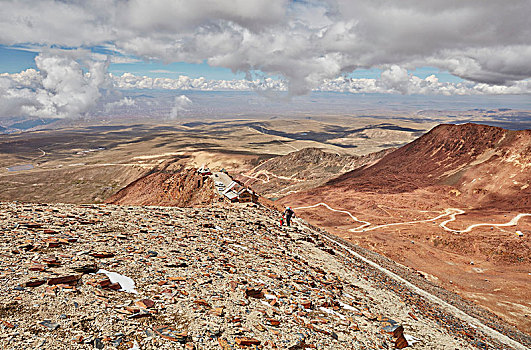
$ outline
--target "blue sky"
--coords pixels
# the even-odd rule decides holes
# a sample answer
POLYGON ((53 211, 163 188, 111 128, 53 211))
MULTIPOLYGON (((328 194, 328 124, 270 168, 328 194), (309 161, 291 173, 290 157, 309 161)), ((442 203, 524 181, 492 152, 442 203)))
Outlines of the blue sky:
POLYGON ((177 78, 181 75, 188 76, 192 78, 196 78, 203 77, 210 80, 224 80, 241 79, 245 78, 245 74, 243 73, 234 74, 231 70, 226 68, 209 66, 206 62, 199 64, 194 64, 182 62, 178 62, 166 64, 154 61, 149 62, 139 61, 141 62, 127 63, 110 63, 109 71, 115 75, 121 75, 126 72, 136 75, 154 77, 177 78))
MULTIPOLYGON (((139 59, 132 59, 130 63, 111 63, 108 71, 115 75, 121 75, 126 72, 140 76, 172 78, 178 78, 181 74, 193 78, 203 77, 210 80, 222 80, 245 79, 245 74, 240 72, 235 74, 228 68, 210 66, 205 62, 197 64, 182 62, 177 62, 166 64, 159 61, 151 61, 147 62, 139 59)), ((31 51, 3 46, 0 46, 0 73, 16 73, 31 68, 37 69, 34 59, 38 54, 38 52, 31 51)), ((431 75, 437 76, 440 81, 454 83, 463 81, 462 79, 451 74, 434 67, 422 67, 408 72, 423 79, 431 75)), ((364 78, 373 79, 379 79, 382 69, 373 68, 371 69, 358 69, 348 75, 348 77, 356 79, 364 78)), ((109 52, 100 48, 91 48, 93 52, 106 54, 111 52, 109 52)))
POLYGON ((22 50, 13 49, 0 46, 0 73, 16 73, 24 70, 30 68, 36 69, 34 58, 38 53, 22 50))

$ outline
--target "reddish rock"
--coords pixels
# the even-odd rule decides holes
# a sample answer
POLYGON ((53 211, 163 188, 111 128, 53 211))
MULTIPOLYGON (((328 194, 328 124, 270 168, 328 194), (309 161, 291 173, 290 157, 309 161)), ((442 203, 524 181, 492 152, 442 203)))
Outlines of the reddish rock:
POLYGON ((206 301, 202 299, 199 299, 194 301, 194 304, 203 306, 210 307, 209 303, 206 301))
POLYGON ((31 281, 27 281, 25 284, 26 287, 36 287, 42 285, 46 283, 46 280, 29 280, 31 281))
POLYGON ((15 328, 15 325, 9 322, 4 320, 0 320, 1 323, 7 328, 15 328))
POLYGON ((145 309, 154 307, 155 303, 152 300, 148 299, 143 299, 135 302, 135 306, 136 305, 141 308, 143 308, 145 309))
POLYGON ((260 299, 264 297, 262 290, 253 288, 247 288, 245 292, 245 294, 247 298, 252 297, 258 299, 260 299))
POLYGON ((128 318, 133 319, 135 319, 147 317, 151 317, 152 315, 152 314, 144 310, 140 310, 142 311, 136 313, 129 316, 128 317, 128 318))
POLYGON ((397 349, 401 349, 406 347, 410 345, 408 343, 407 341, 403 335, 402 333, 398 338, 395 339, 395 348, 397 349))
POLYGON ((307 300, 303 301, 302 300, 301 305, 306 309, 311 309, 312 307, 312 302, 307 300))
POLYGON ((33 271, 41 271, 41 272, 46 270, 46 266, 41 264, 34 264, 28 268, 30 269, 28 270, 33 271))
POLYGON ((236 343, 241 346, 247 346, 260 345, 261 341, 257 339, 253 338, 244 337, 238 338, 239 337, 235 338, 236 343))
POLYGON ((114 257, 114 253, 110 252, 94 252, 89 254, 92 255, 90 256, 97 258, 107 258, 114 257))
POLYGON ((113 283, 112 283, 107 286, 107 288, 114 290, 119 290, 121 289, 121 285, 117 282, 113 283))
POLYGON ((274 326, 276 327, 280 325, 280 321, 272 318, 266 318, 266 321, 268 325, 274 326))
POLYGON ((51 267, 56 266, 60 266, 61 264, 61 263, 57 258, 53 257, 54 258, 45 258, 41 260, 46 264, 51 267))
POLYGON ((50 285, 63 284, 73 284, 77 283, 80 279, 82 275, 66 275, 68 276, 64 276, 52 278, 48 279, 47 283, 50 285))

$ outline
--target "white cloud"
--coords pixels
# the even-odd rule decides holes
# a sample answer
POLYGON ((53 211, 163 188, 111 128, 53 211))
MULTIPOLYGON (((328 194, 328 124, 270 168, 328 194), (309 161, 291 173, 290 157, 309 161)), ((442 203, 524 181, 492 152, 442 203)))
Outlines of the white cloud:
POLYGON ((191 100, 186 96, 184 95, 179 95, 181 96, 176 96, 174 102, 174 106, 173 106, 170 114, 170 118, 176 118, 182 114, 185 111, 193 104, 191 100))
MULTIPOLYGON (((531 94, 531 82, 527 80, 508 85, 496 85, 481 83, 466 82, 456 83, 440 82, 436 76, 432 75, 423 79, 408 73, 406 69, 393 65, 384 70, 381 74, 380 79, 355 79, 340 77, 333 79, 326 79, 312 90, 317 91, 363 93, 384 93, 417 94, 464 95, 497 94, 531 94)), ((173 90, 220 91, 230 90, 239 91, 288 91, 288 86, 285 82, 268 78, 260 80, 208 80, 204 78, 191 78, 183 75, 176 79, 166 78, 153 78, 145 76, 135 76, 130 73, 126 73, 121 76, 112 76, 112 80, 116 89, 150 89, 173 90)))
POLYGON ((115 76, 111 75, 114 86, 118 89, 150 89, 173 90, 220 91, 232 90, 241 91, 251 91, 256 90, 261 91, 265 90, 286 91, 287 88, 284 82, 269 78, 265 78, 261 80, 246 80, 242 79, 234 80, 208 80, 204 78, 192 78, 182 75, 175 79, 169 78, 155 78, 144 76, 136 76, 130 73, 125 73, 120 76, 115 76))
POLYGON ((114 102, 106 103, 104 107, 105 111, 105 112, 109 112, 115 109, 126 106, 130 107, 135 105, 135 101, 131 98, 127 97, 125 97, 120 100, 114 102))
POLYGON ((291 94, 303 94, 320 85, 324 80, 336 78, 357 68, 398 66, 409 69, 430 65, 475 82, 510 86, 531 76, 531 26, 529 20, 529 1, 515 0, 508 3, 496 0, 447 1, 429 0, 420 1, 316 0, 296 2, 285 0, 237 0, 227 1, 193 0, 165 0, 139 1, 102 0, 69 2, 50 0, 5 0, 0 8, 0 43, 8 45, 29 44, 83 47, 98 45, 115 50, 125 57, 135 56, 166 61, 203 62, 245 72, 256 70, 285 77, 291 94))
POLYGON ((4 115, 24 115, 42 117, 72 117, 82 115, 90 111, 98 101, 101 95, 100 89, 109 85, 107 72, 108 62, 89 60, 83 65, 71 56, 78 56, 80 52, 64 54, 58 54, 51 51, 37 55, 35 60, 38 70, 29 69, 20 73, 10 74, 0 74, 0 112, 4 115))
MULTIPOLYGON (((182 76, 178 78, 155 78, 124 73, 120 76, 106 75, 106 62, 93 62, 87 72, 83 72, 82 67, 76 60, 59 56, 41 54, 36 61, 40 70, 29 69, 20 73, 10 74, 6 73, 0 74, 0 115, 26 115, 42 117, 75 117, 92 111, 102 94, 101 89, 110 90, 149 89, 183 91, 256 91, 261 93, 271 91, 288 91, 288 82, 266 78, 251 80, 238 79, 234 80, 212 80, 182 76)), ((527 80, 519 81, 509 85, 498 85, 468 82, 455 83, 441 82, 434 74, 422 79, 407 72, 405 68, 393 65, 382 71, 380 79, 354 79, 343 77, 325 80, 312 90, 316 91, 360 93, 389 93, 439 95, 476 95, 531 94, 531 81, 527 80)), ((191 102, 184 94, 176 97, 170 117, 178 117, 191 106, 191 102)), ((103 105, 105 113, 125 107, 131 107, 136 104, 133 99, 126 97, 103 105)))

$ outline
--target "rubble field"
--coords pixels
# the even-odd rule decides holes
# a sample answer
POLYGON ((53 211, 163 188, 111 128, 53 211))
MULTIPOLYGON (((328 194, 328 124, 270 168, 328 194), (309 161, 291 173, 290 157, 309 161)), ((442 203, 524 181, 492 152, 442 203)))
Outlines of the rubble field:
MULTIPOLYGON (((290 228, 278 226, 278 212, 253 204, 217 204, 202 208, 142 207, 108 205, 34 204, 8 202, 0 204, 0 348, 7 349, 334 349, 390 349, 408 347, 415 349, 506 349, 511 348, 454 316, 388 277, 300 220, 290 228)), ((501 327, 502 331, 526 346, 530 346, 529 336, 501 327)))

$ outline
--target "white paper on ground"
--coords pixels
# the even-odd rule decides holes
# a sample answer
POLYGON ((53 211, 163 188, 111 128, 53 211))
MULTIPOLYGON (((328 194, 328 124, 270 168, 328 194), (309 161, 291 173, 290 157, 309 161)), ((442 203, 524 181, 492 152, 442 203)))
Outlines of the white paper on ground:
POLYGON ((420 339, 410 335, 406 334, 404 334, 404 336, 407 341, 409 345, 416 344, 414 343, 420 342, 420 339))
POLYGON ((116 283, 116 282, 120 284, 121 288, 120 290, 123 291, 130 293, 138 294, 138 293, 135 289, 135 285, 134 280, 126 276, 119 274, 115 272, 111 272, 101 269, 96 272, 98 273, 102 273, 106 275, 112 283, 116 283))

